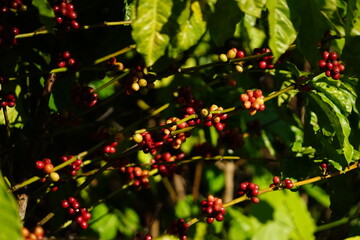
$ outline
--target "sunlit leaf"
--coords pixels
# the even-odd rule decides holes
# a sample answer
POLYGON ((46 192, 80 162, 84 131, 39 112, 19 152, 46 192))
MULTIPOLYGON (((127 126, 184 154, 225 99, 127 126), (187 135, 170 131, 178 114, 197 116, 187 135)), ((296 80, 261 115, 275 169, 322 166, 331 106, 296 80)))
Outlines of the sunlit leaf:
POLYGON ((268 1, 266 5, 269 12, 268 16, 269 28, 269 33, 270 37, 269 42, 269 46, 274 56, 275 61, 284 53, 295 40, 297 35, 297 31, 296 31, 292 21, 291 20, 291 16, 290 12, 289 7, 286 0, 274 0, 272 1, 268 1))
POLYGON ((12 194, 7 191, 7 188, 2 175, 0 171, 0 205, 2 208, 0 216, 0 223, 1 227, 0 236, 0 240, 6 240, 10 239, 19 240, 23 239, 21 232, 21 223, 19 214, 17 209, 18 209, 16 202, 12 194))
POLYGON ((163 27, 167 22, 170 15, 173 3, 171 0, 139 0, 137 3, 136 14, 136 18, 131 25, 133 29, 132 36, 137 45, 137 51, 142 54, 145 60, 147 66, 151 66, 164 54, 167 47, 169 43, 170 38, 163 27))

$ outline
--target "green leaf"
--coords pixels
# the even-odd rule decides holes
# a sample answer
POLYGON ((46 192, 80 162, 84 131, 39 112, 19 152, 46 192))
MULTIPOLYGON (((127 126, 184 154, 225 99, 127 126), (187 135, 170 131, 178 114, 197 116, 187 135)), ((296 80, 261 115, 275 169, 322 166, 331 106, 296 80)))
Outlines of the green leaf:
POLYGON ((261 13, 262 9, 265 5, 267 1, 268 0, 237 0, 238 5, 243 12, 245 13, 253 16, 259 18, 261 17, 261 13))
POLYGON ((205 17, 200 5, 199 1, 192 2, 188 0, 186 6, 183 11, 180 15, 178 19, 179 28, 177 33, 171 41, 170 56, 176 58, 178 55, 180 53, 187 50, 196 44, 204 34, 206 31, 206 21, 204 21, 205 17))
POLYGON ((0 216, 0 224, 1 228, 0 235, 0 240, 6 240, 10 239, 19 240, 23 239, 21 232, 21 223, 19 214, 17 209, 17 205, 15 200, 11 193, 7 192, 7 188, 2 175, 0 171, 0 205, 2 208, 0 216))
POLYGON ((266 39, 266 35, 264 30, 260 24, 258 23, 257 18, 251 15, 247 14, 245 14, 241 22, 240 28, 241 34, 241 35, 244 39, 245 44, 248 49, 246 49, 250 52, 254 50, 253 49, 260 47, 266 39))
POLYGON ((209 31, 212 39, 217 46, 223 46, 225 41, 232 37, 235 31, 236 26, 243 16, 243 14, 240 10, 235 0, 229 0, 225 1, 217 1, 214 12, 209 18, 209 31))
MULTIPOLYGON (((297 192, 285 191, 277 191, 270 193, 266 194, 260 197, 262 202, 269 204, 274 210, 273 215, 273 221, 268 222, 268 223, 257 231, 254 237, 256 239, 272 239, 268 236, 290 236, 284 239, 315 239, 314 235, 315 227, 315 223, 302 199, 297 192), (274 228, 275 232, 266 236, 263 234, 269 233, 269 228, 268 224, 274 228), (280 226, 282 228, 276 227, 276 225, 280 226)), ((259 210, 256 214, 263 214, 259 210)), ((256 215, 255 215, 255 217, 261 217, 256 215)))
MULTIPOLYGON (((342 167, 346 167, 352 160, 353 150, 354 150, 353 146, 349 143, 349 137, 351 130, 348 119, 343 115, 337 105, 333 103, 330 99, 326 97, 324 93, 318 92, 309 92, 308 95, 312 100, 316 102, 319 108, 323 111, 330 122, 332 127, 335 131, 335 136, 337 139, 340 146, 342 152, 345 158, 346 162, 339 162, 342 167)), ((317 109, 313 109, 315 113, 317 109)))
POLYGON ((353 106, 355 106, 356 97, 351 93, 346 90, 352 90, 340 81, 330 79, 326 77, 324 73, 314 78, 309 84, 315 89, 319 92, 322 92, 329 99, 335 104, 336 104, 344 115, 347 116, 352 112, 353 106), (344 85, 343 87, 340 86, 344 85))
POLYGON ((261 224, 255 217, 251 216, 245 216, 239 209, 229 208, 227 210, 227 214, 226 221, 229 221, 230 226, 229 231, 229 240, 243 240, 248 239, 252 236, 253 236, 256 231, 261 225, 261 224))
POLYGON ((50 18, 54 18, 55 16, 54 12, 49 3, 47 0, 33 0, 32 3, 34 6, 38 8, 39 12, 40 15, 46 17, 50 18))
POLYGON ((356 0, 349 0, 348 3, 347 9, 347 13, 345 27, 346 35, 355 36, 359 36, 360 34, 360 2, 356 0))
POLYGON ((330 198, 328 194, 321 188, 320 187, 315 185, 311 185, 307 184, 308 185, 303 185, 302 187, 306 192, 306 193, 317 201, 321 204, 326 207, 330 207, 330 198))
POLYGON ((191 196, 187 196, 186 198, 177 202, 175 206, 175 214, 177 218, 182 218, 184 219, 189 217, 191 216, 192 200, 191 202, 192 197, 191 196))
POLYGON ((166 31, 163 27, 167 23, 168 19, 171 14, 173 3, 171 0, 139 0, 137 3, 136 14, 136 18, 131 25, 133 29, 132 32, 132 36, 137 46, 137 51, 142 54, 145 60, 147 66, 151 66, 164 54, 167 47, 169 43, 169 37, 166 31))
POLYGON ((271 0, 273 1, 268 1, 266 5, 269 11, 268 18, 270 39, 269 40, 269 46, 272 52, 274 57, 275 62, 289 47, 295 40, 297 35, 297 32, 290 18, 291 17, 289 7, 286 0, 271 0))
POLYGON ((289 235, 291 231, 291 228, 282 226, 278 223, 274 222, 269 222, 263 226, 258 229, 257 230, 254 235, 251 239, 254 240, 260 240, 264 239, 271 240, 287 240, 289 239, 289 235))
MULTIPOLYGON (((115 89, 112 84, 111 86, 107 86, 106 88, 100 89, 102 90, 98 92, 99 99, 104 99, 110 96, 115 92, 115 89)), ((90 82, 89 85, 91 87, 95 89, 96 89, 111 81, 113 78, 108 77, 110 76, 104 76, 106 77, 100 80, 95 80, 90 82)))
POLYGON ((321 10, 321 14, 324 16, 328 23, 331 28, 336 31, 337 35, 342 36, 346 35, 345 34, 345 30, 339 13, 337 9, 337 4, 336 0, 316 0, 315 2, 317 3, 321 10))
POLYGON ((54 22, 55 15, 52 9, 52 8, 47 0, 33 0, 32 3, 34 6, 38 8, 39 12, 40 20, 46 27, 48 31, 52 31, 54 26, 55 26, 55 20, 54 22))
POLYGON ((117 209, 114 211, 115 213, 118 217, 119 221, 118 228, 121 233, 125 235, 130 237, 130 236, 134 235, 134 234, 139 227, 140 223, 139 215, 136 212, 136 211, 130 208, 125 208, 125 210, 123 212, 117 209))
POLYGON ((216 168, 210 168, 208 169, 207 169, 205 174, 206 180, 208 184, 209 188, 209 194, 214 194, 219 191, 223 189, 225 182, 225 178, 223 172, 222 172, 216 168))
POLYGON ((321 13, 321 9, 315 1, 311 0, 305 0, 301 1, 296 1, 292 2, 289 6, 292 13, 297 13, 293 15, 299 19, 299 32, 297 40, 297 45, 301 53, 310 61, 313 66, 318 62, 318 56, 314 53, 317 51, 318 43, 321 39, 325 31, 329 29, 328 23, 325 18, 321 13), (306 10, 309 14, 303 14, 306 10))
POLYGON ((97 206, 91 211, 92 217, 90 228, 99 234, 100 238, 106 240, 110 240, 115 238, 117 234, 117 229, 119 225, 119 220, 116 214, 112 213, 109 212, 108 207, 104 204, 102 203, 97 206))

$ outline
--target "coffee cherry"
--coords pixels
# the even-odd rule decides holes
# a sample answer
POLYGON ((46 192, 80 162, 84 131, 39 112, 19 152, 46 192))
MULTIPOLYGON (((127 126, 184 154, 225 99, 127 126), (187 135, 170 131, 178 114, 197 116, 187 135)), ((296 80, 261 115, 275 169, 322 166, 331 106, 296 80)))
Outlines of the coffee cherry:
POLYGON ((236 57, 237 51, 237 49, 235 48, 233 48, 229 50, 226 55, 228 59, 232 59, 236 57))
POLYGON ((244 70, 242 64, 236 64, 235 68, 237 72, 242 73, 244 70))
POLYGON ((43 161, 36 161, 35 165, 36 163, 36 168, 40 170, 44 168, 45 165, 43 161))
POLYGON ((39 238, 43 237, 44 233, 44 229, 40 226, 36 226, 34 230, 34 234, 39 238))
POLYGON ((219 56, 219 60, 223 62, 227 62, 228 60, 228 56, 227 58, 226 54, 220 54, 219 56))
POLYGON ((68 208, 70 205, 68 201, 67 200, 63 200, 61 203, 61 206, 64 208, 68 208))
POLYGON ((242 58, 245 57, 245 52, 240 50, 239 49, 236 53, 236 57, 238 58, 242 58))
POLYGON ((332 61, 337 60, 338 56, 339 55, 335 52, 331 52, 329 56, 327 57, 332 61))
POLYGON ((284 180, 285 186, 288 190, 289 189, 293 188, 293 183, 291 179, 286 179, 284 180))
POLYGON ((137 143, 141 143, 143 140, 143 138, 141 134, 137 134, 133 135, 133 140, 137 143))
POLYGON ((278 176, 274 176, 273 178, 273 182, 274 184, 278 184, 282 181, 281 180, 278 176))
POLYGON ((260 61, 259 64, 259 68, 261 69, 265 69, 267 66, 267 62, 265 61, 260 61))
POLYGON ((58 173, 56 172, 51 172, 50 175, 50 179, 54 182, 56 182, 60 180, 60 177, 58 173))
POLYGON ((50 173, 52 172, 54 167, 53 166, 52 164, 45 164, 43 170, 44 168, 44 172, 49 174, 50 173))

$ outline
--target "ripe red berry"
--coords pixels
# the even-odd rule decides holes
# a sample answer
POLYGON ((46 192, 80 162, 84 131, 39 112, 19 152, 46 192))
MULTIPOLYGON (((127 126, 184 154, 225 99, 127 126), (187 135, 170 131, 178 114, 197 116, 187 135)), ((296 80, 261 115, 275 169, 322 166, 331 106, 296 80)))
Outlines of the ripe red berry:
POLYGON ((208 224, 212 224, 214 221, 214 217, 207 217, 206 221, 207 221, 208 224))
POLYGON ((326 65, 326 61, 322 59, 323 60, 320 60, 318 64, 320 68, 324 68, 326 65))
POLYGON ((337 59, 338 58, 338 54, 335 52, 331 52, 329 55, 329 59, 333 61, 337 59))
POLYGON ((88 227, 88 223, 85 221, 83 221, 79 223, 81 228, 83 229, 87 229, 88 227))
POLYGON ((258 65, 260 69, 266 69, 267 65, 267 62, 264 60, 263 60, 259 62, 258 65))
POLYGON ((253 97, 257 98, 261 97, 263 93, 262 94, 262 90, 258 89, 253 92, 253 97))
POLYGON ((341 79, 340 78, 340 73, 337 73, 335 74, 331 77, 335 80, 341 79))
POLYGON ((323 53, 323 59, 326 60, 327 60, 329 56, 329 52, 325 51, 323 53))
POLYGON ((44 168, 45 164, 41 161, 36 161, 35 166, 36 168, 40 170, 44 168))
POLYGON ((67 200, 63 200, 61 204, 63 208, 68 208, 70 205, 68 201, 67 200))
POLYGON ((279 184, 281 181, 280 177, 276 176, 274 176, 273 179, 273 183, 275 184, 279 184))
POLYGON ((241 58, 245 57, 245 55, 244 51, 237 51, 236 56, 237 58, 241 58))
POLYGON ((257 204, 260 202, 259 198, 257 197, 252 197, 251 199, 252 203, 257 204))

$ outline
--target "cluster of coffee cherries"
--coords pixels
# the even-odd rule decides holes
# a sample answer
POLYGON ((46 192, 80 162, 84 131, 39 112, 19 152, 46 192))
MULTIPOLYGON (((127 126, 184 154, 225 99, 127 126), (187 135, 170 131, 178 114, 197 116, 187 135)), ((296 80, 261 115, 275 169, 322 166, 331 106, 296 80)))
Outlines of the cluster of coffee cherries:
MULTIPOLYGON (((273 57, 274 56, 270 55, 268 56, 267 56, 257 59, 257 62, 258 68, 263 69, 273 69, 274 67, 273 61, 273 57)), ((268 48, 255 48, 253 53, 255 54, 253 55, 260 55, 266 53, 271 53, 271 50, 268 48)))
MULTIPOLYGON (((75 176, 80 169, 81 169, 82 161, 81 159, 77 158, 77 159, 65 168, 63 170, 65 173, 71 176, 75 176)), ((62 162, 66 162, 73 158, 75 156, 71 155, 68 155, 70 156, 64 156, 60 157, 60 159, 62 162)))
POLYGON ((133 239, 134 240, 151 240, 153 239, 151 235, 149 234, 144 233, 140 232, 138 232, 133 239))
MULTIPOLYGON (((226 62, 232 59, 237 58, 244 58, 245 56, 245 52, 246 51, 235 48, 231 48, 226 54, 223 53, 219 55, 219 60, 223 62, 226 62)), ((235 64, 235 68, 237 72, 243 72, 243 67, 242 62, 236 62, 235 64)))
POLYGON ((237 193, 241 196, 245 195, 252 200, 251 201, 251 202, 256 204, 260 202, 259 198, 257 197, 259 193, 259 186, 253 183, 249 182, 244 182, 239 185, 238 193, 237 191, 237 193))
MULTIPOLYGON (((185 115, 188 114, 188 115, 199 112, 203 108, 203 104, 202 101, 196 99, 193 94, 192 92, 192 88, 189 86, 179 88, 175 93, 174 91, 174 96, 176 97, 176 101, 185 108, 185 115)), ((193 125, 191 124, 189 123, 189 125, 193 125)))
POLYGON ((213 111, 220 111, 225 110, 221 107, 216 106, 218 105, 213 104, 209 109, 209 110, 204 108, 201 110, 201 114, 204 118, 205 116, 204 125, 209 127, 214 126, 218 131, 222 131, 224 129, 225 125, 224 121, 227 119, 228 115, 225 113, 210 113, 213 111))
POLYGON ((77 62, 76 61, 75 59, 71 57, 71 55, 69 51, 64 51, 66 52, 59 53, 59 55, 57 59, 57 67, 62 68, 64 67, 73 68, 75 67, 77 62))
POLYGON ((216 218, 217 221, 223 221, 224 219, 224 215, 226 212, 225 207, 222 206, 222 199, 214 197, 213 195, 209 195, 206 200, 201 201, 200 205, 202 209, 202 213, 206 216, 206 219, 207 223, 212 224, 216 218))
MULTIPOLYGON (((183 129, 189 126, 186 121, 181 123, 173 125, 170 127, 161 129, 162 134, 162 138, 164 142, 171 145, 173 149, 179 149, 181 145, 181 144, 185 142, 187 138, 191 136, 191 132, 185 132, 176 134, 172 134, 172 132, 181 129, 183 129)), ((176 117, 171 117, 173 118, 169 118, 166 122, 166 124, 172 124, 180 121, 180 119, 176 117)))
POLYGON ((35 227, 32 232, 28 229, 29 228, 24 227, 21 229, 21 233, 23 237, 23 240, 43 240, 45 238, 44 235, 44 230, 42 226, 39 225, 35 227))
POLYGON ((14 94, 12 93, 9 93, 5 94, 0 94, 0 107, 4 108, 7 107, 11 107, 11 108, 15 106, 16 102, 16 98, 14 94))
POLYGON ((17 40, 16 40, 15 36, 19 34, 20 30, 16 27, 12 27, 7 25, 0 24, 0 46, 9 47, 7 46, 12 46, 17 44, 17 40))
POLYGON ((292 180, 287 178, 282 181, 281 181, 280 177, 276 176, 274 176, 273 179, 273 183, 269 185, 271 186, 269 187, 272 187, 276 189, 282 189, 284 188, 289 189, 293 188, 294 185, 293 184, 292 180))
POLYGON ((144 69, 140 66, 136 66, 135 68, 131 69, 129 74, 127 78, 125 79, 124 86, 126 90, 126 92, 129 96, 135 92, 140 91, 140 93, 145 94, 147 93, 149 89, 153 89, 155 87, 154 82, 156 80, 153 75, 150 74, 144 69))
POLYGON ((179 236, 179 239, 182 240, 187 240, 187 236, 189 227, 189 224, 188 223, 183 220, 185 219, 180 218, 173 222, 172 222, 168 228, 167 233, 171 235, 175 235, 179 236))
POLYGON ((72 94, 72 102, 75 104, 79 105, 84 108, 88 108, 92 107, 97 103, 98 99, 98 94, 93 91, 95 90, 91 87, 85 86, 76 86, 72 91, 71 96, 72 94))
POLYGON ((55 20, 59 29, 67 30, 78 29, 80 26, 76 19, 77 19, 77 14, 72 3, 68 3, 67 0, 62 0, 60 4, 53 6, 53 10, 55 14, 55 20))
POLYGON ((86 208, 81 208, 81 206, 79 202, 73 197, 69 197, 68 199, 64 200, 61 202, 61 206, 66 209, 70 217, 74 220, 75 220, 78 225, 83 229, 87 229, 88 227, 88 222, 91 218, 91 215, 86 208))
POLYGON ((103 149, 104 153, 111 154, 115 153, 116 151, 116 147, 118 144, 118 142, 114 141, 116 142, 113 142, 104 146, 103 149))
MULTIPOLYGON (((54 167, 50 158, 44 158, 44 159, 36 161, 35 164, 36 169, 41 170, 43 173, 48 174, 49 174, 49 177, 52 182, 58 182, 60 179, 60 175, 56 172, 53 171, 54 167)), ((46 182, 46 178, 45 177, 40 179, 41 182, 46 182)), ((56 188, 55 191, 57 190, 56 188)))
POLYGON ((167 176, 171 176, 174 172, 177 166, 176 161, 178 161, 182 160, 185 156, 185 154, 181 152, 181 153, 174 155, 169 152, 164 152, 166 153, 158 154, 150 161, 152 170, 157 168, 160 175, 164 177, 167 176), (170 164, 173 163, 175 164, 170 164))
POLYGON ((117 62, 117 59, 115 57, 111 57, 106 63, 106 66, 109 71, 123 71, 124 69, 124 64, 121 62, 117 62))
POLYGON ((144 132, 142 133, 138 133, 133 135, 133 140, 137 143, 138 143, 140 150, 141 148, 144 153, 150 153, 154 156, 164 143, 160 137, 155 134, 157 133, 153 132, 144 132))
POLYGON ((345 65, 338 61, 338 55, 336 52, 332 52, 330 53, 326 51, 324 51, 323 54, 323 59, 318 62, 319 67, 325 70, 325 74, 327 77, 331 77, 335 80, 336 80, 340 79, 340 75, 345 69, 345 65))
POLYGON ((261 90, 259 89, 258 89, 254 91, 252 90, 247 90, 247 91, 246 95, 245 93, 240 95, 240 99, 243 103, 243 106, 244 108, 249 110, 250 115, 255 115, 257 111, 263 111, 265 110, 264 97, 261 90))
POLYGON ((27 10, 27 4, 26 6, 22 0, 3 0, 2 2, 1 0, 0 6, 1 10, 0 10, 2 14, 9 12, 16 12, 20 11, 23 12, 27 10))
POLYGON ((130 167, 122 166, 120 168, 120 172, 124 173, 126 174, 126 178, 128 183, 132 182, 132 186, 136 189, 138 190, 151 187, 150 186, 150 183, 148 178, 149 176, 149 172, 148 170, 144 170, 139 167, 135 166, 137 167, 128 166, 130 167))

